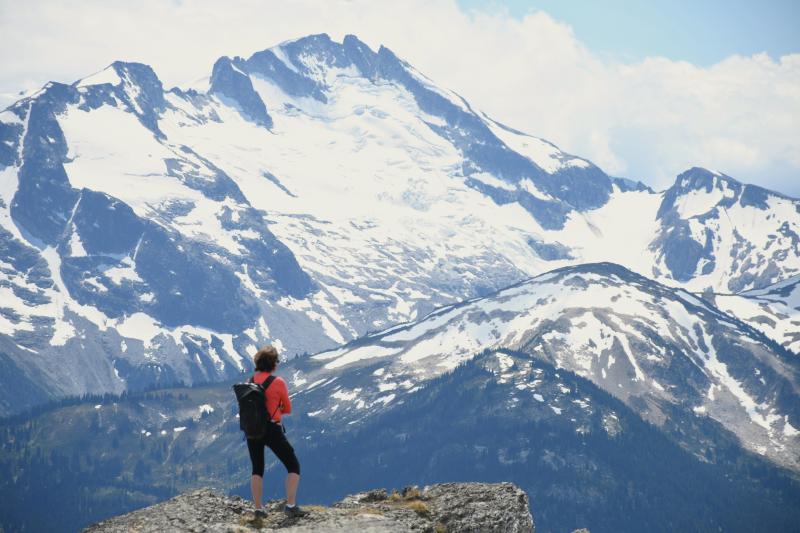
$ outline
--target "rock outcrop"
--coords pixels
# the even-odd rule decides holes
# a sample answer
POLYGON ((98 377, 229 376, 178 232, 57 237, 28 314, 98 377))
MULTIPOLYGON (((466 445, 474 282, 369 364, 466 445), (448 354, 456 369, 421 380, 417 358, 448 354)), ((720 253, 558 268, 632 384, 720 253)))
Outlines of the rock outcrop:
POLYGON ((437 533, 450 532, 464 532, 533 533, 534 527, 526 493, 511 483, 444 483, 425 487, 421 490, 416 487, 407 487, 400 492, 379 489, 348 496, 329 507, 304 505, 309 515, 299 519, 286 517, 282 511, 283 501, 271 501, 266 504, 264 516, 256 516, 252 503, 239 497, 224 496, 207 489, 185 493, 165 502, 106 520, 86 528, 83 533, 163 532, 174 531, 221 533, 243 533, 256 531, 307 532, 404 532, 413 531, 437 533))

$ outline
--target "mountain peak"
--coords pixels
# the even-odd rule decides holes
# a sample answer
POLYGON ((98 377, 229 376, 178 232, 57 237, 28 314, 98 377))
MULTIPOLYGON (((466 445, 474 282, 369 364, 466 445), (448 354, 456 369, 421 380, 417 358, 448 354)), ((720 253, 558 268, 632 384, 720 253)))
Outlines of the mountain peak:
POLYGON ((363 46, 368 46, 363 41, 359 39, 357 35, 353 34, 346 34, 343 39, 342 45, 343 43, 343 45, 349 42, 351 43, 365 45, 363 46))
POLYGON ((216 61, 213 67, 210 82, 209 94, 214 94, 238 109, 243 116, 259 125, 269 128, 274 124, 267 110, 266 105, 253 87, 252 82, 246 71, 245 61, 239 57, 231 58, 224 56, 216 61))
POLYGON ((336 44, 326 32, 320 32, 322 33, 310 34, 297 38, 284 41, 277 46, 281 47, 294 45, 325 44, 336 44))
POLYGON ((682 191, 699 190, 710 192, 715 189, 723 191, 732 190, 736 192, 737 200, 740 194, 743 205, 755 205, 760 207, 767 195, 792 200, 796 200, 779 192, 751 184, 744 183, 726 174, 700 167, 692 167, 677 176, 675 183, 672 187, 682 191))
POLYGON ((729 208, 738 203, 744 207, 751 206, 764 210, 769 208, 767 199, 771 196, 790 199, 782 194, 753 185, 743 183, 725 174, 699 167, 694 167, 678 175, 674 184, 665 192, 664 199, 658 211, 658 218, 663 218, 674 212, 681 218, 689 218, 706 214, 717 208, 729 208))
POLYGON ((716 171, 707 169, 702 167, 693 167, 678 175, 673 186, 684 190, 697 189, 704 189, 708 192, 715 188, 721 189, 728 185, 733 185, 741 187, 742 183, 729 176, 716 171))
POLYGON ((147 64, 137 62, 115 61, 110 65, 116 72, 120 76, 131 83, 147 90, 153 94, 158 94, 163 93, 163 85, 153 69, 147 64))
POLYGON ((113 86, 121 85, 122 81, 116 69, 115 64, 111 64, 105 68, 84 78, 77 80, 73 85, 79 88, 107 84, 113 86))

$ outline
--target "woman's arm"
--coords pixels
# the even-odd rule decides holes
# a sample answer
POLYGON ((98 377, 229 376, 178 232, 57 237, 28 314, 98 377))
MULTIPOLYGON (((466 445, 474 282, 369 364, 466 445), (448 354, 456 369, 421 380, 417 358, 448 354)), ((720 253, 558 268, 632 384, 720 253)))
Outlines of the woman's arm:
POLYGON ((284 380, 279 378, 280 381, 275 384, 279 385, 279 393, 281 409, 282 414, 290 414, 292 409, 291 402, 288 394, 288 390, 286 384, 284 380))

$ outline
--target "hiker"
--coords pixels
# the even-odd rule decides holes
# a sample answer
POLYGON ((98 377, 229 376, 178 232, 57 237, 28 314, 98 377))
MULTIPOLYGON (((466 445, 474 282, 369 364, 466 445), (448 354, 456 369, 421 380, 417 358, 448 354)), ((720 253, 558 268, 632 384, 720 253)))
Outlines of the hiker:
MULTIPOLYGON (((291 414, 291 405, 286 384, 282 378, 276 376, 266 386, 266 411, 270 421, 267 425, 267 430, 263 439, 247 439, 248 450, 252 464, 251 488, 254 505, 258 514, 262 513, 263 476, 265 465, 264 447, 268 446, 287 469, 287 476, 285 481, 286 497, 285 513, 290 517, 301 517, 309 514, 296 505, 296 495, 300 477, 300 466, 293 448, 285 437, 285 429, 281 422, 282 416, 291 414)), ((254 357, 255 369, 252 381, 261 385, 271 376, 279 362, 277 350, 271 345, 260 349, 254 357)))

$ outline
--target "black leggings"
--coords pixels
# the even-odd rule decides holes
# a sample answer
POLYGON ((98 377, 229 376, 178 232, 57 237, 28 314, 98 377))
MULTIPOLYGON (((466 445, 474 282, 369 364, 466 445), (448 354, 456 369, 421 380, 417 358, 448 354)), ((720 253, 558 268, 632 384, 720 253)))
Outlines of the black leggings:
POLYGON ((265 466, 264 446, 268 446, 283 464, 286 468, 288 473, 300 474, 300 466, 293 448, 285 437, 282 427, 276 424, 270 423, 265 438, 260 440, 247 439, 248 449, 252 465, 252 475, 257 475, 263 477, 265 466))

